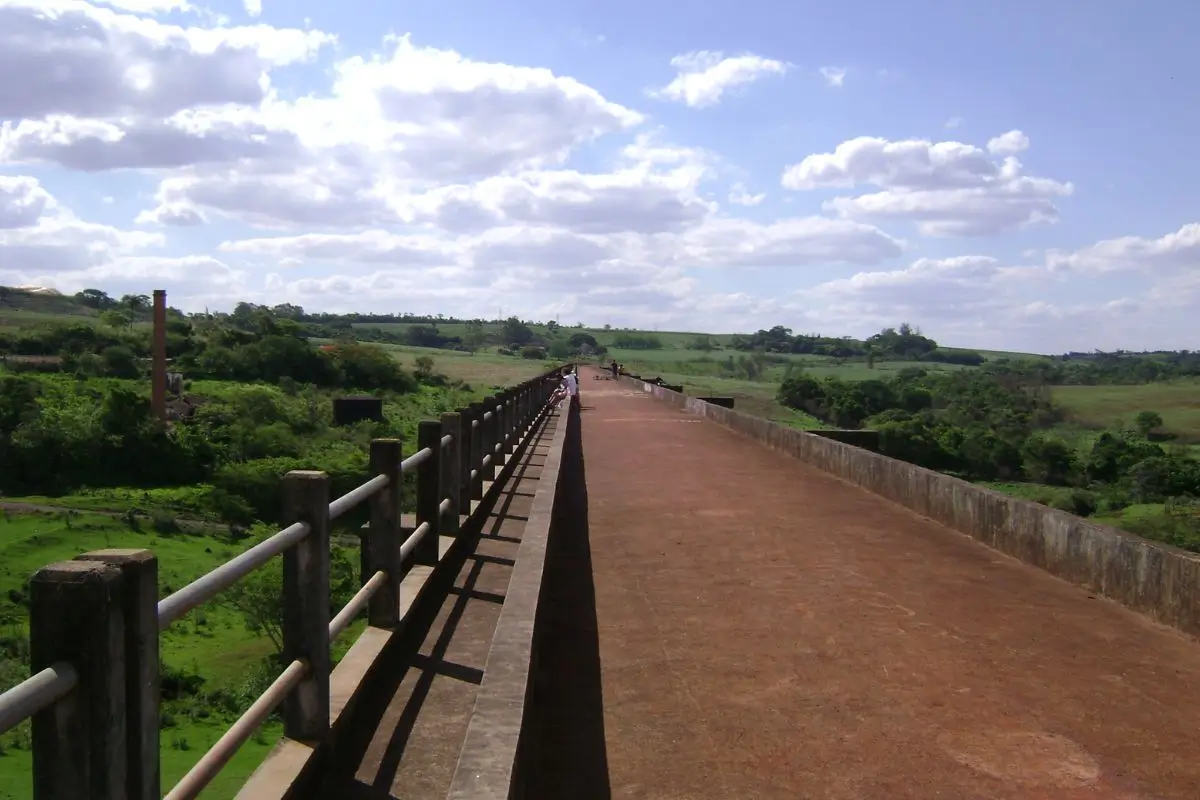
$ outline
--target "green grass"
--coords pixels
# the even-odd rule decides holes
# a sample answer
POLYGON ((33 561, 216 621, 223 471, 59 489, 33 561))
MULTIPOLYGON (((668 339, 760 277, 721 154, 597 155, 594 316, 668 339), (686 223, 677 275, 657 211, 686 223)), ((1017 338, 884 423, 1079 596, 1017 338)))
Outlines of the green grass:
POLYGON ((450 379, 463 381, 474 389, 485 390, 494 387, 508 387, 542 374, 556 365, 540 360, 502 355, 490 349, 480 350, 474 353, 442 349, 368 342, 368 344, 385 349, 406 369, 414 369, 417 359, 423 356, 434 359, 434 372, 445 375, 450 379))
MULTIPOLYGON (((159 558, 161 595, 177 589, 235 555, 239 548, 216 536, 176 534, 168 536, 130 530, 124 523, 110 517, 85 513, 13 513, 0 514, 0 595, 22 590, 34 571, 54 561, 68 560, 88 551, 106 548, 147 548, 159 558)), ((193 611, 161 635, 162 663, 177 668, 192 669, 205 677, 209 687, 237 685, 245 679, 247 668, 269 654, 270 644, 246 631, 240 615, 217 601, 193 611)), ((219 737, 231 721, 216 714, 208 719, 177 718, 175 726, 162 730, 162 767, 165 788, 174 784, 219 737)), ((232 798, 280 735, 279 726, 271 723, 233 759, 205 798, 232 798)), ((30 778, 31 763, 28 750, 11 747, 20 730, 0 738, 5 754, 0 757, 0 800, 31 797, 30 778)), ((344 641, 347 645, 355 636, 352 630, 344 641)))
POLYGON ((1052 388, 1052 399, 1066 410, 1072 422, 1085 429, 1103 429, 1119 424, 1131 425, 1138 413, 1145 410, 1156 411, 1163 417, 1165 430, 1178 435, 1178 442, 1192 444, 1200 442, 1200 381, 1181 380, 1177 381, 1137 385, 1061 386, 1052 388))

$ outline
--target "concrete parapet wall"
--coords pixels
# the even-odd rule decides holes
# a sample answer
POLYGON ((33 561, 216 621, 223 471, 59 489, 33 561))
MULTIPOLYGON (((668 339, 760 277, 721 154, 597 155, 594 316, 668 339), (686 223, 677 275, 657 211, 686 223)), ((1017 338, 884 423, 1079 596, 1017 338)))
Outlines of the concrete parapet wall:
POLYGON ((817 430, 811 431, 812 434, 844 443, 850 445, 875 452, 879 450, 879 431, 869 430, 836 429, 834 430, 817 430))
POLYGON ((1033 502, 1003 495, 974 484, 825 437, 787 427, 639 381, 626 379, 624 384, 652 394, 655 398, 710 420, 963 533, 991 547, 1118 602, 1163 623, 1194 635, 1200 635, 1200 557, 1033 502))
MULTIPOLYGON (((546 452, 544 463, 486 663, 484 676, 446 800, 494 800, 523 798, 530 770, 528 764, 536 758, 537 734, 530 731, 529 709, 533 701, 542 594, 553 521, 560 496, 564 444, 573 430, 577 438, 578 418, 573 412, 561 418, 546 452)), ((572 534, 568 531, 559 531, 559 536, 572 534)))

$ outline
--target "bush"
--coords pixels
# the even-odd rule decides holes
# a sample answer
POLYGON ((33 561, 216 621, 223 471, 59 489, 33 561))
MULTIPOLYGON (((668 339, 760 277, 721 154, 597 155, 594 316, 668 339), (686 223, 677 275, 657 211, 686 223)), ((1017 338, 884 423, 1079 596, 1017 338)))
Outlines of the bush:
POLYGON ((182 529, 177 519, 169 513, 162 511, 154 511, 151 515, 151 526, 154 531, 160 534, 168 535, 181 532, 182 529))

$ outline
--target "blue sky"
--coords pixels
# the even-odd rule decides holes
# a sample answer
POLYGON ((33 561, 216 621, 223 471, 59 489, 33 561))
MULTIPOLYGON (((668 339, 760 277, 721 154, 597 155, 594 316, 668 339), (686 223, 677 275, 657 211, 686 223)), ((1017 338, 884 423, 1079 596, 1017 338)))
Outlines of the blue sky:
POLYGON ((518 3, 265 0, 253 17, 240 0, 0 0, 0 73, 41 76, 0 87, 0 283, 121 291, 166 287, 174 304, 191 309, 289 301, 315 309, 491 315, 498 310, 560 321, 730 332, 781 323, 798 330, 857 336, 907 320, 948 345, 1040 350, 1192 347, 1200 295, 1200 166, 1193 154, 1200 92, 1191 41, 1200 25, 1200 6, 1178 2, 863 2, 842 4, 739 2, 518 3))

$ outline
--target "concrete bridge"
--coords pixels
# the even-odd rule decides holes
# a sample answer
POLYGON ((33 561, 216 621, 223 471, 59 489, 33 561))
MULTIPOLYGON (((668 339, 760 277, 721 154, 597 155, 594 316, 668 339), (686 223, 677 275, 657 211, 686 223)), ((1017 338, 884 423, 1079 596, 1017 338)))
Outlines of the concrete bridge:
MULTIPOLYGON (((372 481, 331 505, 318 473, 288 476, 296 524, 281 533, 291 613, 286 624, 288 672, 169 797, 192 797, 270 710, 282 703, 288 734, 240 793, 245 798, 730 798, 1124 800, 1200 798, 1200 766, 1194 732, 1200 703, 1200 564, 1194 556, 837 442, 788 429, 637 381, 583 382, 583 409, 571 415, 544 407, 552 374, 423 428, 419 450, 402 465, 386 442, 375 446, 372 481), (321 532, 352 504, 371 503, 371 525, 364 537, 364 589, 342 614, 319 604, 321 532), (336 668, 328 669, 328 640, 364 609, 371 624, 336 668), (412 519, 397 517, 393 490, 406 468, 418 471, 418 514, 412 519)), ((0 726, 33 713, 38 797, 144 798, 157 795, 157 629, 204 592, 157 602, 145 554, 110 553, 44 569, 33 581, 34 680, 0 699, 0 726), (77 645, 52 642, 99 620, 105 632, 77 645), (53 622, 87 593, 106 602, 53 622)))

